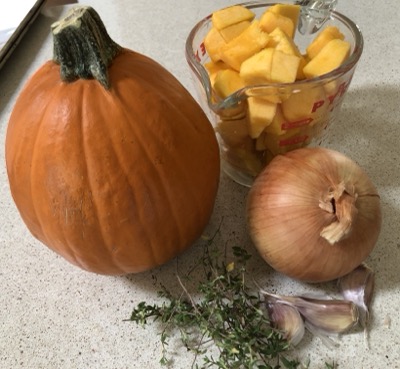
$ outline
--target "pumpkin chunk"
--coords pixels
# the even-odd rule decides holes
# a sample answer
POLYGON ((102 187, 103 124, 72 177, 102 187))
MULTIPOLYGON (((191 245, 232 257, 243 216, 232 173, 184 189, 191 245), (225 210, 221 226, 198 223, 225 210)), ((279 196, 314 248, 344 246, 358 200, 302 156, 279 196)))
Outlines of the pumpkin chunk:
POLYGON ((216 62, 220 60, 221 60, 221 50, 222 46, 226 45, 226 41, 225 40, 217 29, 213 27, 210 30, 205 37, 204 41, 204 45, 212 61, 216 62))
POLYGON ((281 15, 287 17, 291 19, 293 23, 294 29, 295 31, 297 28, 298 23, 301 7, 300 9, 300 5, 292 4, 276 4, 272 6, 267 10, 270 12, 281 15))
POLYGON ((328 26, 322 30, 314 39, 308 46, 306 49, 307 54, 310 59, 314 58, 330 40, 337 39, 344 40, 344 36, 336 26, 328 26))
POLYGON ((243 80, 240 76, 238 72, 231 69, 226 69, 218 72, 215 77, 214 88, 217 93, 223 98, 228 96, 237 91, 245 86, 243 80))
POLYGON ((290 83, 296 80, 297 73, 300 62, 300 57, 293 55, 287 54, 279 50, 275 50, 273 55, 271 71, 271 81, 281 83, 290 83))
POLYGON ((255 15, 252 11, 245 7, 240 5, 236 5, 228 7, 213 12, 211 19, 214 27, 219 30, 240 22, 245 21, 250 21, 254 19, 255 15))
POLYGON ((244 61, 241 66, 240 71, 240 75, 243 79, 246 84, 247 85, 267 83, 272 80, 271 79, 272 60, 275 49, 271 48, 266 48, 244 61))
POLYGON ((268 33, 272 33, 275 28, 279 28, 283 30, 290 38, 293 38, 295 31, 293 21, 289 18, 279 14, 268 11, 266 11, 263 15, 260 20, 260 25, 261 29, 268 33))
POLYGON ((242 62, 261 50, 268 44, 269 38, 268 34, 259 28, 259 21, 257 19, 239 35, 221 48, 221 59, 232 68, 239 72, 242 62))
POLYGON ((248 121, 248 132, 251 138, 255 138, 259 137, 266 127, 272 122, 276 112, 277 104, 265 100, 265 99, 257 97, 248 97, 248 115, 249 113, 248 121))
POLYGON ((233 39, 241 34, 244 30, 250 26, 251 22, 246 20, 246 21, 239 22, 227 27, 220 30, 219 31, 221 35, 224 39, 226 42, 230 42, 233 39))
POLYGON ((333 39, 326 44, 322 49, 303 69, 304 74, 308 78, 316 77, 330 72, 340 66, 348 57, 350 53, 350 43, 339 39, 333 39))

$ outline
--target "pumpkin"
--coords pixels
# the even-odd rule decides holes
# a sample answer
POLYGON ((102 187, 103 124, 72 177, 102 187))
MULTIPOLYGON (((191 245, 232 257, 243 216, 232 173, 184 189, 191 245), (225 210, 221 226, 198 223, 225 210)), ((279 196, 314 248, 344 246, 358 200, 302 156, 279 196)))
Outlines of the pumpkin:
POLYGON ((70 262, 90 272, 109 275, 117 275, 142 272, 163 264, 180 254, 198 239, 210 220, 218 188, 220 168, 218 144, 210 122, 194 98, 172 74, 151 58, 120 46, 111 40, 98 14, 92 7, 75 7, 64 19, 52 25, 54 44, 54 57, 38 69, 26 83, 18 97, 10 117, 6 138, 6 163, 11 193, 22 219, 33 236, 70 262))

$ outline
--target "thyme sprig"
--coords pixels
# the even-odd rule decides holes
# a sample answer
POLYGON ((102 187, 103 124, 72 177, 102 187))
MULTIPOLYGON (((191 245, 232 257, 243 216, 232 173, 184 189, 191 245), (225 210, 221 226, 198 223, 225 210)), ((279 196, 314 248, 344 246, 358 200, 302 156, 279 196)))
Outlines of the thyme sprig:
POLYGON ((287 358, 285 354, 289 348, 289 343, 285 340, 280 332, 272 328, 263 305, 262 297, 257 293, 252 292, 246 281, 246 263, 251 256, 241 247, 232 247, 233 261, 227 262, 226 252, 223 256, 213 245, 214 236, 206 244, 201 262, 197 267, 202 267, 204 274, 204 281, 200 282, 195 293, 191 294, 183 282, 184 278, 188 279, 196 267, 192 268, 183 279, 178 272, 176 276, 182 291, 175 297, 163 284, 158 294, 166 300, 159 305, 140 302, 133 311, 129 320, 145 326, 150 318, 162 322, 161 340, 162 348, 162 355, 160 363, 165 366, 171 365, 171 361, 168 356, 167 346, 172 333, 177 330, 180 335, 180 340, 186 348, 194 353, 194 359, 191 368, 200 369, 210 368, 231 369, 275 369, 282 368, 291 369, 298 368, 300 364, 297 360, 287 358))

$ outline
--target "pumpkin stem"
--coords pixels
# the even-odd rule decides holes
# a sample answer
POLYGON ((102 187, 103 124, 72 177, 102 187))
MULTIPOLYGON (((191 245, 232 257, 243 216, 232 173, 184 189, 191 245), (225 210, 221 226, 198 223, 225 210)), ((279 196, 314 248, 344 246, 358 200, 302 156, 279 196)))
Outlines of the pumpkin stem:
POLYGON ((54 45, 54 54, 53 59, 55 63, 60 64, 60 69, 61 79, 66 82, 72 82, 80 78, 85 79, 89 79, 93 78, 97 80, 107 89, 109 88, 108 73, 108 68, 112 61, 122 48, 111 39, 103 23, 98 14, 92 7, 86 6, 73 7, 64 18, 52 24, 51 29, 52 29, 54 45))
POLYGON ((346 188, 345 183, 340 183, 337 187, 330 192, 325 200, 320 203, 320 207, 336 216, 336 220, 322 230, 320 235, 328 241, 332 245, 343 239, 350 233, 354 219, 356 218, 358 211, 356 205, 357 195, 353 190, 346 188))

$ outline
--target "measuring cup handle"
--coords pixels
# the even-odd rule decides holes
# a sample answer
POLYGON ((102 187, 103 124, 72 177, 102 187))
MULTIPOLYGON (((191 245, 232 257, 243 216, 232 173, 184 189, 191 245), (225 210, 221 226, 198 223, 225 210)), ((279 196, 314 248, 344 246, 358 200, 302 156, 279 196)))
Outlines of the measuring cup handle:
POLYGON ((316 33, 330 17, 331 13, 335 8, 337 4, 338 0, 300 0, 295 3, 301 6, 301 10, 299 22, 298 27, 299 32, 304 35, 316 33))

